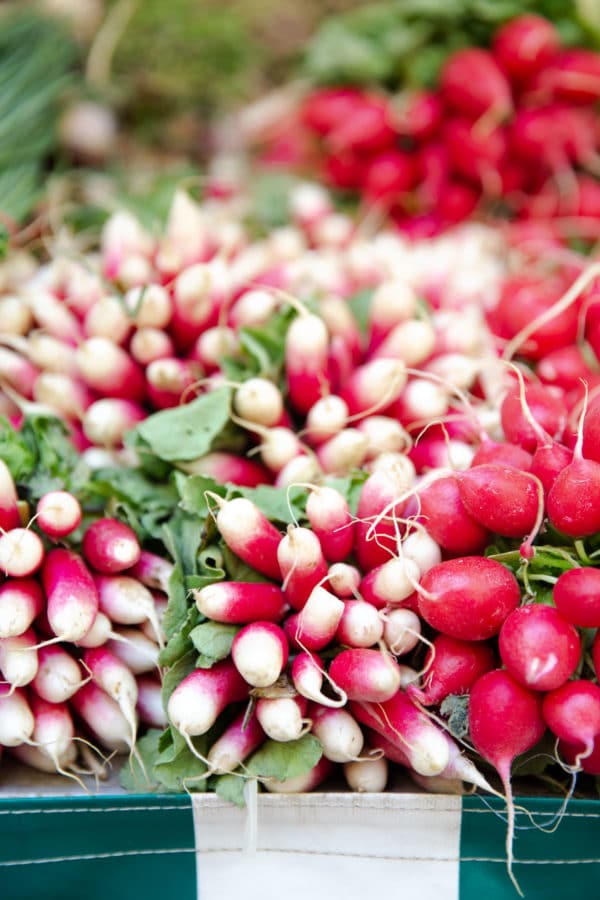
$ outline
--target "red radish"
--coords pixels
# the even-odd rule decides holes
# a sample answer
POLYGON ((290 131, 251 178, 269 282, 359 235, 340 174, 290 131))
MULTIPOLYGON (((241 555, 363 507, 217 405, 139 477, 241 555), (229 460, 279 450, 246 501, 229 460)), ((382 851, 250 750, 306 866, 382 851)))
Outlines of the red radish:
POLYGON ((500 66, 512 80, 520 82, 534 75, 555 57, 560 47, 560 36, 552 23, 542 16, 531 14, 523 14, 510 20, 495 32, 493 43, 493 52, 500 66))
POLYGON ((350 702, 350 710, 360 723, 366 725, 387 740, 391 746, 400 752, 403 762, 421 774, 429 776, 441 774, 447 767, 450 756, 449 744, 444 733, 399 690, 385 702, 350 702))
POLYGON ((325 695, 322 690, 324 678, 331 682, 324 669, 322 661, 316 654, 303 651, 295 656, 291 669, 291 676, 295 688, 302 697, 312 700, 323 706, 332 707, 343 707, 347 701, 347 695, 336 687, 335 683, 330 683, 333 690, 337 695, 337 699, 325 695))
POLYGON ((19 354, 4 347, 0 347, 0 378, 7 383, 14 390, 18 391, 30 400, 33 396, 34 385, 39 377, 38 371, 29 361, 19 354))
POLYGON ((595 397, 590 403, 583 422, 583 446, 582 451, 585 457, 600 463, 600 404, 595 397))
POLYGON ((138 697, 136 709, 138 715, 141 722, 154 728, 165 729, 169 723, 162 703, 162 687, 160 681, 150 676, 145 675, 137 676, 137 681, 138 697))
POLYGON ((402 280, 388 280, 379 284, 373 293, 369 310, 369 348, 372 352, 381 342, 386 335, 397 325, 413 318, 417 308, 417 296, 415 292, 407 282, 402 280))
POLYGON ((337 155, 346 150, 370 152, 374 152, 393 145, 396 136, 391 119, 391 111, 386 97, 373 94, 359 93, 356 98, 349 114, 342 119, 337 121, 327 137, 327 144, 333 155, 337 155))
POLYGON ((297 646, 312 651, 321 650, 333 640, 344 611, 344 602, 322 587, 317 586, 312 591, 305 604, 297 615, 289 617, 286 630, 297 646))
POLYGON ((122 445, 125 432, 133 428, 146 417, 146 413, 140 405, 129 400, 116 398, 104 398, 90 404, 83 415, 82 425, 85 436, 94 444, 109 448, 118 447, 122 445))
POLYGON ((17 527, 21 524, 18 507, 18 499, 14 481, 6 463, 0 459, 0 528, 6 531, 17 527))
POLYGON ((390 651, 395 656, 401 656, 411 651, 419 643, 421 632, 421 621, 415 613, 408 609, 401 608, 387 611, 383 615, 385 624, 383 636, 385 643, 390 651))
POLYGON ((499 633, 499 650, 502 661, 511 676, 522 685, 534 690, 551 691, 561 686, 572 676, 579 662, 581 651, 581 642, 576 630, 555 608, 541 604, 532 604, 518 608, 508 615, 499 633))
POLYGON ((334 594, 342 599, 356 597, 361 578, 359 570, 354 566, 344 563, 335 563, 329 568, 328 575, 328 584, 334 594))
POLYGON ((539 446, 535 452, 531 467, 531 474, 540 480, 546 496, 549 492, 558 476, 563 469, 572 462, 573 456, 572 450, 555 441, 549 441, 539 446))
POLYGON ((354 648, 367 648, 372 647, 380 641, 384 632, 384 624, 375 606, 362 600, 346 600, 335 638, 340 644, 354 648))
POLYGON ((274 683, 280 676, 287 663, 289 649, 287 639, 281 628, 270 622, 257 621, 244 626, 236 635, 233 641, 231 649, 231 655, 234 665, 246 682, 254 687, 263 688, 268 687, 274 683))
POLYGON ((452 637, 467 641, 484 640, 498 633, 506 616, 520 604, 520 590, 517 580, 510 570, 494 560, 482 557, 471 556, 447 560, 432 568, 422 579, 419 594, 419 612, 426 622, 437 630, 452 637))
POLYGON ((162 634, 153 597, 149 590, 142 584, 135 579, 122 574, 116 575, 97 575, 95 580, 99 601, 99 609, 115 623, 126 625, 139 624, 149 620, 153 627, 156 641, 160 644, 162 634))
POLYGON ((456 110, 473 119, 477 119, 487 113, 496 122, 504 120, 512 112, 512 102, 509 84, 490 53, 484 50, 475 48, 467 48, 455 52, 446 62, 441 72, 440 83, 443 99, 456 110))
POLYGON ((283 580, 283 588, 286 599, 294 609, 299 610, 304 606, 314 588, 324 580, 327 574, 327 564, 323 555, 318 534, 307 528, 297 527, 290 525, 286 535, 281 539, 277 551, 277 557, 283 580))
MULTIPOLYGON (((555 350, 576 342, 578 326, 578 315, 576 306, 572 305, 553 315, 543 323, 537 321, 540 316, 548 313, 560 298, 564 285, 562 281, 549 277, 543 281, 532 276, 515 276, 504 281, 498 303, 493 312, 494 330, 503 337, 512 338, 505 352, 505 359, 518 350, 520 355, 532 360, 538 360, 555 350)), ((540 153, 536 151, 536 159, 540 153)))
POLYGON ((536 367, 536 375, 546 384, 562 388, 564 390, 571 390, 580 387, 581 380, 588 380, 592 372, 579 346, 571 345, 550 352, 539 361, 536 367))
POLYGON ((342 475, 353 469, 361 466, 367 455, 368 443, 367 437, 356 428, 344 428, 337 434, 320 445, 317 450, 317 458, 320 466, 325 473, 342 475))
POLYGON ((364 742, 364 737, 358 724, 351 714, 343 709, 336 709, 312 704, 309 710, 309 715, 312 720, 312 732, 319 740, 323 749, 324 756, 333 762, 344 763, 357 760, 363 748, 364 742))
POLYGON ((340 432, 346 424, 349 414, 347 405, 343 399, 335 395, 327 395, 316 401, 307 414, 305 430, 307 441, 312 445, 317 446, 340 432))
POLYGON ((50 703, 63 703, 72 697, 84 682, 82 671, 78 662, 62 647, 56 645, 52 645, 38 649, 38 668, 32 686, 37 695, 50 703))
POLYGON ((313 790, 321 785, 332 773, 334 769, 334 764, 323 756, 316 765, 307 773, 303 775, 281 781, 274 778, 267 778, 262 781, 266 790, 273 793, 293 794, 303 794, 313 790))
POLYGON ((476 466, 456 476, 458 484, 460 498, 468 514, 481 525, 491 531, 506 537, 521 538, 529 533, 535 535, 541 524, 544 510, 543 487, 534 476, 514 468, 491 463, 476 466))
POLYGON ((356 368, 345 385, 341 395, 347 404, 349 411, 352 415, 367 414, 384 409, 397 399, 405 384, 407 378, 404 364, 396 359, 377 359, 366 363, 356 368))
POLYGON ((276 741, 285 742, 297 740, 310 729, 311 721, 304 717, 308 706, 307 700, 302 696, 294 697, 260 698, 256 705, 256 717, 261 727, 267 736, 276 741))
POLYGON ((374 415, 361 420, 357 427, 361 432, 367 436, 369 443, 367 450, 368 458, 377 458, 381 453, 399 452, 410 446, 410 438, 406 431, 397 420, 387 416, 374 415))
POLYGON ((340 652, 332 662, 328 674, 339 690, 343 691, 349 699, 364 702, 382 703, 395 695, 400 688, 400 671, 394 659, 388 653, 373 649, 351 648, 340 652))
POLYGON ((83 663, 92 676, 95 683, 110 697, 117 703, 130 729, 131 747, 135 744, 137 732, 137 719, 136 708, 138 697, 137 683, 134 675, 125 664, 105 647, 101 647, 86 650, 83 657, 83 663))
POLYGON ((174 284, 173 299, 174 308, 170 331, 177 345, 183 348, 190 347, 201 333, 207 328, 217 324, 219 307, 221 302, 220 293, 222 286, 223 274, 220 270, 205 263, 197 263, 186 268, 178 274, 174 284))
POLYGON ((469 717, 471 739, 477 751, 495 767, 502 781, 506 797, 508 816, 506 843, 507 865, 509 874, 517 890, 521 893, 512 871, 513 855, 512 847, 514 828, 514 808, 510 778, 512 761, 519 755, 532 748, 543 736, 545 729, 540 695, 521 686, 504 670, 494 670, 481 676, 470 690, 469 717))
POLYGON ((403 558, 414 561, 417 565, 421 575, 423 575, 436 565, 442 561, 442 555, 440 547, 430 536, 424 528, 417 528, 406 536, 402 541, 401 547, 403 558))
POLYGON ((473 447, 464 441, 426 436, 415 443, 409 453, 409 457, 413 463, 418 474, 422 474, 432 470, 443 469, 465 470, 471 466, 474 453, 473 447))
POLYGON ((584 680, 567 681, 556 689, 547 693, 543 700, 543 714, 547 725, 558 738, 572 744, 584 744, 584 750, 575 761, 579 766, 579 760, 593 753, 595 738, 600 732, 600 688, 597 684, 584 680))
POLYGON ((372 473, 362 486, 357 509, 357 520, 354 527, 355 537, 354 548, 359 567, 365 572, 388 561, 396 552, 399 525, 397 519, 402 513, 406 502, 398 500, 412 484, 412 476, 399 466, 392 466, 372 473), (388 510, 387 516, 383 510, 388 510))
POLYGON ((69 550, 56 547, 47 554, 42 567, 42 580, 47 599, 47 614, 50 627, 58 639, 62 641, 76 642, 83 637, 92 625, 99 608, 99 597, 94 581, 81 556, 69 550))
POLYGON ((248 687, 230 660, 224 660, 217 663, 210 669, 195 669, 179 683, 171 695, 167 704, 167 712, 171 723, 180 732, 192 750, 191 738, 205 734, 209 730, 226 707, 247 697, 248 687))
MULTIPOLYGON (((352 87, 326 87, 311 91, 304 99, 302 109, 302 121, 310 129, 320 135, 326 135, 337 125, 343 123, 353 112, 361 100, 358 90, 352 87)), ((322 202, 325 206, 325 211, 330 210, 322 197, 322 202)))
POLYGON ((507 142, 504 130, 500 128, 489 128, 482 134, 471 120, 453 116, 444 126, 444 141, 453 172, 458 175, 481 184, 487 193, 498 195, 501 191, 501 184, 498 177, 497 168, 507 151, 507 142))
POLYGON ((288 328, 285 345, 285 366, 289 400, 292 406, 298 413, 306 414, 311 408, 327 392, 327 358, 329 338, 326 326, 320 316, 309 314, 303 314, 294 319, 288 328))
POLYGON ((129 351, 135 362, 142 366, 146 366, 158 359, 172 357, 174 354, 175 350, 171 337, 165 332, 159 329, 153 328, 141 328, 135 332, 131 339, 129 347, 129 351))
POLYGON ((371 570, 362 580, 359 589, 361 594, 366 601, 379 609, 389 605, 399 604, 412 594, 421 577, 421 572, 417 563, 408 557, 393 558, 371 570))
POLYGON ((0 568, 7 577, 27 577, 35 573, 41 565, 44 557, 44 548, 41 540, 35 532, 26 528, 13 528, 12 530, 6 531, 0 535, 0 568))
POLYGON ((249 717, 245 711, 238 715, 211 747, 207 755, 207 760, 210 772, 216 774, 224 774, 232 772, 252 753, 265 741, 265 734, 254 712, 249 717))
MULTIPOLYGON (((525 399, 530 412, 534 419, 545 432, 552 438, 560 438, 565 428, 567 419, 567 411, 561 398, 545 386, 536 384, 527 384, 525 388, 525 399)), ((507 440, 522 447, 527 451, 533 452, 538 444, 539 434, 535 432, 523 410, 523 402, 518 389, 508 392, 502 402, 501 409, 501 418, 503 430, 507 440)))
POLYGON ((138 560, 127 574, 141 582, 147 587, 168 593, 170 579, 174 570, 173 564, 168 560, 156 554, 150 552, 146 550, 142 550, 138 560))
POLYGON ((275 480, 275 486, 279 488, 284 488, 301 483, 310 483, 322 476, 322 471, 315 457, 311 455, 300 454, 285 465, 278 474, 275 480))
POLYGON ((54 539, 62 538, 72 533, 80 525, 82 514, 81 507, 76 497, 67 491, 50 491, 39 499, 36 510, 36 521, 42 531, 48 536, 54 539))
POLYGON ((150 640, 141 630, 130 628, 121 628, 115 631, 106 645, 111 652, 125 663, 132 672, 137 675, 156 671, 159 667, 159 648, 155 641, 150 640))
POLYGON ((32 739, 35 723, 31 709, 26 698, 25 692, 20 689, 15 690, 4 684, 0 683, 0 747, 15 747, 22 743, 27 743, 32 739))
POLYGON ((215 326, 202 333, 197 340, 193 352, 193 358, 199 362, 205 372, 212 373, 220 370, 221 362, 224 357, 235 356, 239 351, 239 343, 237 335, 233 329, 223 326, 215 326))
POLYGON ((439 128, 443 118, 443 106, 440 96, 432 91, 421 90, 423 91, 413 91, 402 104, 400 112, 395 121, 396 127, 400 134, 407 135, 419 141, 429 140, 439 128))
POLYGON ((226 501, 211 495, 220 508, 215 519, 217 526, 225 542, 232 551, 250 566, 270 578, 280 579, 281 573, 277 557, 277 549, 281 539, 281 534, 268 520, 255 504, 244 498, 238 498, 226 501))
POLYGON ((103 746, 109 750, 120 752, 131 751, 133 747, 131 729, 117 702, 92 681, 82 685, 70 700, 73 708, 103 746))
MULTIPOLYGON (((334 294, 323 298, 319 305, 319 312, 328 329, 331 336, 341 341, 348 348, 353 363, 358 362, 362 356, 362 336, 356 320, 346 300, 334 294)), ((349 219, 344 221, 351 223, 349 219)))
POLYGON ((270 379, 259 377, 249 379, 237 388, 234 397, 234 409, 237 415, 250 422, 266 426, 274 426, 280 422, 284 411, 283 398, 279 389, 270 379))
MULTIPOLYGON (((247 427, 262 436, 260 447, 262 463, 274 473, 278 473, 290 462, 303 452, 303 447, 296 433, 292 429, 282 426, 270 428, 266 428, 248 423, 247 427)), ((238 424, 243 423, 240 418, 238 424)))
POLYGON ((407 694, 426 706, 439 704, 450 694, 458 695, 468 693, 473 684, 486 672, 494 668, 496 661, 495 655, 490 645, 480 642, 463 641, 440 633, 434 638, 432 648, 428 652, 423 666, 426 673, 423 690, 411 684, 407 689, 407 694))
POLYGON ((99 611, 97 614, 91 627, 81 639, 77 642, 77 646, 83 648, 92 648, 104 645, 113 634, 112 624, 109 618, 103 613, 99 611))
POLYGON ((422 520, 429 534, 442 548, 454 554, 464 554, 475 553, 482 550, 491 538, 488 530, 468 514, 461 499, 457 480, 453 475, 434 480, 421 489, 418 494, 422 520))
POLYGON ((71 312, 66 304, 51 294, 43 291, 37 291, 28 298, 30 307, 38 326, 52 336, 73 345, 77 345, 82 337, 82 331, 80 323, 75 315, 71 312))
POLYGON ((190 474, 206 475, 221 483, 229 483, 241 486, 254 487, 260 484, 271 484, 272 476, 265 467, 251 460, 229 453, 221 451, 215 451, 194 461, 186 463, 178 463, 178 467, 190 474))
POLYGON ((198 379, 199 374, 197 364, 191 361, 179 359, 175 357, 164 357, 153 361, 147 367, 145 373, 147 395, 153 406, 159 409, 172 408, 181 404, 187 395, 188 400, 193 396, 190 389, 194 386, 198 379))
POLYGON ((280 588, 270 583, 238 582, 219 582, 192 592, 199 611, 208 618, 221 623, 244 624, 263 620, 277 623, 283 619, 286 609, 284 594, 280 588))
POLYGON ((559 100, 575 104, 596 102, 600 97, 600 57, 598 53, 578 48, 566 50, 553 60, 553 64, 541 75, 552 89, 555 97, 559 100))
POLYGON ((5 681, 10 685, 16 687, 21 687, 31 683, 37 675, 39 664, 38 654, 35 648, 37 643, 36 635, 31 628, 21 635, 14 637, 0 639, 0 670, 5 681))
POLYGON ((600 570, 590 567, 580 567, 563 572, 558 578, 553 589, 553 598, 556 608, 564 620, 582 628, 600 628, 600 570))
POLYGON ((580 743, 573 744, 560 740, 558 747, 559 751, 564 757, 569 765, 581 768, 586 773, 591 774, 596 776, 600 775, 600 740, 595 738, 592 752, 587 756, 585 754, 586 749, 585 745, 580 743))
POLYGON ((231 307, 229 320, 233 329, 237 331, 243 327, 255 327, 267 322, 277 308, 277 300, 270 291, 258 289, 244 292, 231 307))
POLYGON ((124 304, 131 320, 138 328, 154 328, 165 329, 169 324, 172 314, 172 302, 169 294, 165 288, 155 282, 135 287, 127 291, 124 298, 124 304))
POLYGON ((87 562, 98 572, 109 575, 119 573, 134 566, 140 558, 141 550, 136 534, 129 526, 113 518, 103 518, 95 521, 87 529, 84 535, 82 549, 87 562))
POLYGON ((399 196, 407 192, 414 186, 417 179, 417 172, 412 155, 397 149, 390 149, 379 153, 370 159, 366 166, 363 177, 363 189, 366 199, 371 202, 383 201, 388 203, 396 201, 399 196))
POLYGON ((306 514, 312 530, 318 539, 325 557, 331 562, 342 562, 350 555, 354 540, 354 530, 352 517, 346 500, 338 491, 331 487, 324 486, 313 488, 309 495, 306 505, 306 514))
MULTIPOLYGON (((74 741, 75 730, 72 718, 68 708, 65 704, 48 703, 32 693, 30 697, 30 706, 34 719, 34 728, 31 738, 33 746, 24 745, 17 749, 36 750, 33 760, 34 766, 48 772, 57 772, 67 777, 77 778, 65 768, 75 762, 77 754, 74 741)), ((28 765, 31 764, 27 753, 17 756, 28 765)))
POLYGON ((575 539, 583 538, 600 530, 600 463, 584 457, 582 452, 583 436, 584 408, 579 425, 577 441, 573 453, 573 460, 560 471, 548 493, 546 504, 547 515, 552 525, 559 531, 575 539))
POLYGON ((144 381, 141 371, 124 349, 106 338, 97 337, 86 340, 79 344, 76 353, 76 360, 80 376, 86 384, 102 396, 113 397, 138 401, 144 397, 144 381))
POLYGON ((389 767, 385 757, 368 759, 370 750, 366 749, 365 757, 360 761, 347 762, 343 766, 344 777, 351 790, 360 793, 380 793, 384 791, 388 781, 389 767))

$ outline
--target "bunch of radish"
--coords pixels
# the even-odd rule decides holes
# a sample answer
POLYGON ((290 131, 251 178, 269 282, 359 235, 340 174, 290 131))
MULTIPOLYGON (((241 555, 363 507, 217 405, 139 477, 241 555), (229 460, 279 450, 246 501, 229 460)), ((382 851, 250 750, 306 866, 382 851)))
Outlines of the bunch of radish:
POLYGON ((167 601, 166 591, 172 567, 167 560, 142 551, 135 533, 123 523, 113 518, 98 518, 81 531, 82 510, 76 497, 64 490, 45 493, 30 518, 27 504, 18 500, 15 485, 5 464, 0 461, 0 566, 3 578, 0 590, 0 747, 27 765, 48 773, 57 772, 80 781, 80 774, 102 775, 108 755, 116 751, 135 754, 138 725, 162 727, 166 722, 160 699, 161 681, 158 660, 162 638, 160 620, 167 601), (81 544, 79 553, 68 546, 73 542, 81 544))
POLYGON ((366 208, 377 207, 392 216, 406 233, 416 236, 436 233, 477 213, 534 222, 536 232, 555 241, 572 237, 597 240, 600 191, 598 180, 598 101, 600 97, 600 55, 590 50, 561 47, 560 36, 550 21, 536 14, 524 14, 504 24, 495 34, 490 49, 464 48, 450 55, 441 69, 437 90, 411 90, 390 96, 381 90, 339 86, 316 88, 307 94, 293 115, 286 117, 285 132, 265 146, 263 156, 265 163, 291 166, 318 173, 324 182, 340 190, 359 194, 366 208))

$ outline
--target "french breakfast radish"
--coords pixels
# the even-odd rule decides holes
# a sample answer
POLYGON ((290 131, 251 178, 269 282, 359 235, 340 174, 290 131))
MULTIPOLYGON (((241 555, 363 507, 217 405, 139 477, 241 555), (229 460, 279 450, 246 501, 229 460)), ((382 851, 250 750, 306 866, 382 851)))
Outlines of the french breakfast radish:
POLYGON ((171 695, 167 704, 167 711, 170 722, 182 735, 190 746, 192 737, 205 734, 213 725, 222 711, 231 704, 242 700, 247 697, 249 688, 230 659, 226 659, 216 663, 211 669, 195 669, 180 682, 171 695))
POLYGON ((67 536, 77 528, 81 522, 82 512, 79 502, 75 496, 67 491, 50 491, 39 499, 36 510, 36 521, 41 530, 50 538, 57 539, 67 536))
POLYGON ((61 548, 54 548, 46 555, 42 569, 42 580, 47 599, 47 615, 50 626, 57 639, 64 641, 75 642, 83 637, 89 630, 93 623, 99 608, 99 594, 93 579, 82 557, 72 551, 61 548))
POLYGON ((381 703, 396 695, 400 686, 400 671, 394 659, 388 652, 374 649, 352 648, 344 650, 335 657, 330 666, 329 675, 335 685, 347 695, 348 699, 363 702, 381 703))
POLYGON ((231 657, 235 666, 246 682, 254 687, 264 688, 273 684, 280 676, 287 663, 289 649, 287 638, 281 628, 271 622, 256 621, 249 624, 240 629, 234 637, 231 649, 231 657))
POLYGON ((253 582, 219 582, 192 592, 198 609, 206 617, 218 622, 233 624, 245 624, 261 620, 278 622, 283 619, 287 607, 282 590, 274 584, 253 582))
POLYGON ((216 524, 225 542, 235 554, 258 571, 270 578, 280 579, 281 573, 277 558, 277 549, 282 535, 267 519, 253 502, 244 498, 237 498, 227 501, 214 496, 219 508, 216 518, 216 524))
POLYGON ((286 599, 294 609, 299 610, 304 606, 314 588, 324 580, 327 574, 327 565, 323 552, 318 534, 307 528, 289 525, 286 535, 282 537, 277 549, 277 558, 283 580, 283 588, 286 599))
POLYGON ((92 523, 85 531, 82 545, 83 553, 87 561, 97 572, 108 575, 119 573, 132 567, 139 561, 141 550, 136 534, 131 528, 124 523, 112 518, 101 518, 92 523))

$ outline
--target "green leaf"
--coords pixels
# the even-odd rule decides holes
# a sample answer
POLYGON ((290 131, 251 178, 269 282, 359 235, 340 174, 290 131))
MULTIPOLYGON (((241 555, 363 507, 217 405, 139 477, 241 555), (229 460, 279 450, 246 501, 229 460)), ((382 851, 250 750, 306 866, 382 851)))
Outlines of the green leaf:
POLYGON ((252 217, 261 230, 269 231, 286 224, 289 220, 289 199, 292 188, 298 182, 297 178, 287 173, 272 172, 263 174, 254 180, 252 191, 252 217))
POLYGON ((328 477, 325 481, 326 485, 334 488, 340 492, 348 502, 351 513, 356 514, 358 503, 363 486, 370 474, 364 470, 355 470, 348 476, 338 478, 332 477, 328 477))
POLYGON ((175 689, 186 676, 195 669, 196 655, 195 651, 191 649, 168 669, 163 678, 161 694, 163 705, 166 709, 169 698, 175 689))
POLYGON ((225 374, 238 380, 259 375, 277 380, 284 361, 285 349, 285 338, 289 325, 296 315, 296 311, 291 306, 284 306, 281 310, 271 316, 266 323, 258 327, 242 327, 239 331, 239 340, 244 353, 242 359, 230 360, 225 374))
POLYGON ((254 488, 233 487, 232 495, 245 497, 253 502, 270 521, 289 524, 301 518, 305 518, 304 510, 308 493, 307 489, 298 487, 290 490, 269 485, 259 485, 254 488))
POLYGON ((89 491, 91 497, 98 497, 106 506, 107 514, 116 516, 126 521, 136 532, 142 541, 149 538, 162 539, 162 526, 173 513, 177 503, 177 492, 173 484, 155 481, 138 469, 109 468, 96 471, 93 475, 89 491))
POLYGON ((187 476, 181 472, 176 472, 175 477, 175 483, 180 499, 181 508, 205 519, 209 512, 209 507, 204 492, 209 491, 223 497, 227 495, 227 488, 208 476, 198 475, 187 476))
POLYGON ((260 583, 269 582, 268 578, 247 564, 231 551, 229 547, 223 543, 222 548, 224 563, 229 580, 237 582, 245 582, 260 583))
POLYGON ((230 653, 233 640, 240 629, 238 626, 218 623, 213 621, 209 621, 196 626, 190 633, 190 638, 195 648, 201 656, 196 665, 202 668, 210 668, 217 662, 227 657, 230 653))
POLYGON ((230 774, 226 774, 217 777, 211 780, 211 788, 223 799, 234 804, 240 808, 245 808, 245 800, 244 795, 245 779, 240 775, 230 774))
POLYGON ((259 778, 271 778, 281 781, 300 776, 310 771, 318 762, 322 755, 322 747, 315 735, 307 734, 296 741, 280 742, 268 740, 252 755, 246 764, 248 773, 259 778))
POLYGON ((10 235, 6 225, 0 223, 0 261, 5 260, 8 254, 9 247, 10 235))
POLYGON ((201 618, 201 616, 196 606, 192 605, 187 610, 187 614, 177 631, 172 634, 166 645, 161 651, 159 657, 159 663, 163 666, 171 666, 191 649, 191 639, 190 634, 201 618))
MULTIPOLYGON (((204 775, 207 771, 207 767, 199 758, 195 756, 186 744, 174 758, 166 762, 161 758, 155 765, 154 770, 155 776, 166 791, 180 792, 184 790, 199 792, 205 791, 207 786, 206 779, 199 777, 204 775)), ((193 739, 194 746, 204 757, 207 751, 207 740, 203 737, 193 739)))
POLYGON ((222 387, 196 398, 188 404, 156 413, 139 424, 135 432, 142 437, 156 456, 165 461, 190 461, 206 455, 221 432, 229 422, 230 412, 231 388, 222 387))
POLYGON ((154 766, 160 755, 159 742, 162 734, 160 730, 152 729, 138 740, 136 745, 139 757, 133 756, 123 766, 120 773, 120 783, 125 790, 135 793, 147 793, 160 791, 159 780, 156 776, 154 766), (143 769, 140 763, 140 758, 143 763, 143 769))
POLYGON ((358 325, 362 336, 364 337, 368 334, 369 318, 369 314, 374 290, 370 288, 366 288, 356 293, 349 297, 347 302, 358 325))

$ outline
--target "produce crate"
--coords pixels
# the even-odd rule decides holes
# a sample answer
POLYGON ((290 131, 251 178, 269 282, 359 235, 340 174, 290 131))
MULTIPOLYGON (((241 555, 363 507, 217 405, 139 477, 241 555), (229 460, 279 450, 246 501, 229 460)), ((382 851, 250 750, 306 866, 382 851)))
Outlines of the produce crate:
MULTIPOLYGON (((46 900, 85 900, 176 897, 180 900, 224 900, 243 894, 245 900, 260 900, 284 894, 286 900, 337 900, 360 900, 378 893, 400 890, 403 897, 415 896, 422 900, 515 900, 517 894, 506 874, 502 801, 475 796, 441 796, 401 791, 382 794, 316 793, 301 795, 259 795, 256 818, 213 795, 126 795, 114 788, 108 794, 11 796, 7 786, 0 795, 0 896, 5 900, 42 897, 46 900)), ((517 814, 514 871, 528 900, 600 898, 600 803, 592 800, 572 800, 557 828, 548 834, 532 826, 552 826, 561 802, 546 798, 518 798, 516 802, 530 812, 517 814)))

